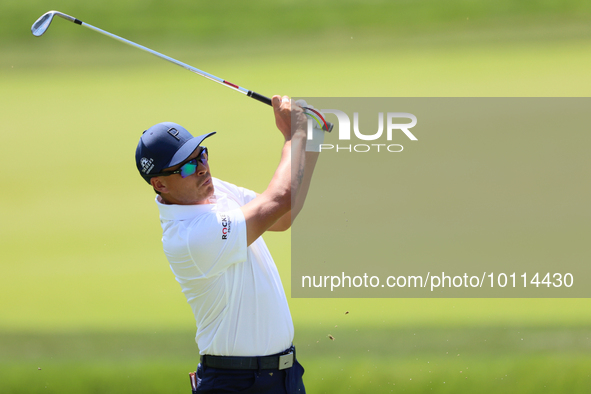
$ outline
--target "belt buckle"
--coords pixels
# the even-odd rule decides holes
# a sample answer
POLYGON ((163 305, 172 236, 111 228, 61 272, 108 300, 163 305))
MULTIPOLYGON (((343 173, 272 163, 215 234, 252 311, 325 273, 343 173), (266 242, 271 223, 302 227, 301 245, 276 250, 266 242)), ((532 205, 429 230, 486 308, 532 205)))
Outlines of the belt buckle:
POLYGON ((285 369, 290 368, 292 367, 294 358, 293 355, 293 351, 289 353, 284 355, 279 356, 279 364, 278 369, 281 370, 285 369))

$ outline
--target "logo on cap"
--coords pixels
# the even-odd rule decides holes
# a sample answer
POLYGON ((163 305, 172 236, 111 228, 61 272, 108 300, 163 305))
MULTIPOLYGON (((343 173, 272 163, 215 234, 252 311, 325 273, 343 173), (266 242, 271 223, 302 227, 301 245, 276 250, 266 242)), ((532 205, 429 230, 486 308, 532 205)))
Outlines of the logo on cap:
POLYGON ((169 128, 167 131, 170 135, 174 137, 177 141, 180 141, 180 138, 178 137, 179 131, 175 128, 169 128))
POLYGON ((155 161, 151 158, 147 159, 149 158, 142 157, 140 161, 141 169, 141 171, 145 174, 149 174, 150 172, 154 167, 153 161, 155 161))

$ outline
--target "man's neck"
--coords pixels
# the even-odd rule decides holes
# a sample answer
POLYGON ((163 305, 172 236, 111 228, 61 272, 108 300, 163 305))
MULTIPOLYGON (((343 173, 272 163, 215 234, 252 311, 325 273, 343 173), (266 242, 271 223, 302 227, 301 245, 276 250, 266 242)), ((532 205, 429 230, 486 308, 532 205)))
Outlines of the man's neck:
POLYGON ((170 205, 167 201, 163 199, 161 195, 158 195, 157 198, 158 202, 162 204, 169 205, 170 205))
POLYGON ((166 200, 162 195, 158 195, 157 198, 158 202, 165 205, 196 205, 207 204, 211 204, 211 202, 210 198, 208 198, 202 201, 193 203, 191 204, 185 204, 177 202, 171 202, 166 200))

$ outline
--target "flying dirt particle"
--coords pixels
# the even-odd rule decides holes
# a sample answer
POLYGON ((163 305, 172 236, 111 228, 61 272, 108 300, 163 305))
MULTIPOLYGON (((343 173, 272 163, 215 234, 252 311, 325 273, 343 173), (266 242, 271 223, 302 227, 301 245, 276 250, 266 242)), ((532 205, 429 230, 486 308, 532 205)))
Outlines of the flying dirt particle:
POLYGON ((331 335, 330 334, 328 335, 329 339, 330 339, 334 341, 336 339, 331 335))
POLYGON ((335 325, 335 328, 339 327, 337 326, 339 325, 335 325))
POLYGON ((349 311, 347 311, 346 310, 345 315, 349 314, 349 311))

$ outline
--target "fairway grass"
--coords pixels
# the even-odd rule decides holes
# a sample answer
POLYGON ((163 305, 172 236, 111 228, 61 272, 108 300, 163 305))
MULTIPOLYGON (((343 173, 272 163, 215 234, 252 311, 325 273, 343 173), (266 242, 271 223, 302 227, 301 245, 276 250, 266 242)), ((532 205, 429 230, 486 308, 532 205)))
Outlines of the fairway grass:
MULTIPOLYGON (((0 81, 9 94, 0 96, 5 132, 0 137, 0 162, 12 191, 0 196, 0 251, 3 264, 0 279, 0 299, 12 301, 3 304, 1 326, 8 330, 28 329, 40 325, 51 330, 88 329, 176 329, 193 324, 189 310, 167 264, 160 245, 161 232, 153 192, 138 175, 132 157, 141 131, 157 122, 174 120, 196 133, 219 131, 209 142, 213 175, 262 193, 272 176, 282 143, 268 108, 186 71, 139 52, 102 48, 102 52, 88 51, 73 64, 48 52, 33 64, 24 47, 9 53, 3 61, 15 60, 15 68, 0 75, 0 81)), ((494 41, 485 46, 422 45, 402 48, 352 47, 346 52, 314 46, 304 54, 295 54, 284 48, 278 65, 269 50, 258 46, 261 56, 251 63, 243 51, 232 55, 227 48, 204 48, 205 56, 177 48, 176 52, 187 54, 189 64, 201 61, 203 68, 268 95, 276 92, 312 95, 391 96, 445 95, 574 96, 591 92, 589 41, 578 38, 570 40, 521 42, 502 45, 494 41), (314 64, 314 73, 301 73, 302 64, 314 64), (329 53, 333 62, 322 61, 322 53, 329 53), (371 68, 375 73, 360 72, 371 68)), ((295 321, 309 326, 319 323, 329 310, 337 313, 355 307, 366 324, 439 325, 542 324, 570 325, 591 322, 589 300, 290 300, 295 321)), ((265 235, 289 295, 290 233, 265 235)))
MULTIPOLYGON (((186 71, 114 42, 94 46, 102 37, 78 47, 62 46, 49 36, 40 41, 25 41, 2 52, 0 82, 6 94, 0 95, 4 133, 0 133, 0 163, 6 188, 0 196, 0 393, 189 393, 188 374, 198 360, 194 336, 194 318, 161 250, 158 214, 152 190, 139 176, 132 157, 141 131, 161 121, 176 121, 194 133, 219 131, 208 143, 213 175, 259 192, 265 189, 279 160, 281 141, 269 108, 186 71)), ((584 299, 291 299, 290 294, 290 232, 264 236, 280 270, 295 324, 298 357, 306 369, 305 380, 309 393, 589 393, 591 364, 591 300, 584 299)), ((298 96, 551 96, 588 96, 591 89, 588 27, 580 28, 569 39, 567 23, 543 34, 521 35, 518 41, 510 33, 494 30, 454 41, 452 36, 433 34, 397 41, 390 37, 372 37, 362 34, 330 37, 291 45, 254 41, 244 45, 169 46, 161 42, 154 48, 223 78, 269 96, 276 93, 298 96)))
MULTIPOLYGON (((419 393, 539 393, 586 393, 591 382, 591 341, 589 328, 564 329, 531 327, 463 329, 384 329, 370 331, 335 328, 331 329, 334 341, 319 330, 303 329, 296 332, 296 343, 298 358, 305 368, 305 384, 309 393, 383 393, 396 392, 419 393)), ((1 348, 0 371, 3 393, 24 393, 173 393, 188 392, 188 372, 195 368, 198 361, 197 348, 192 340, 193 332, 171 332, 101 333, 81 332, 48 334, 30 333, 0 333, 1 348)))

